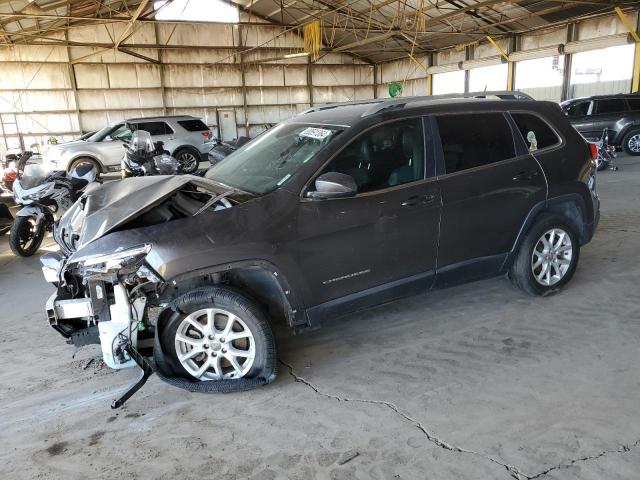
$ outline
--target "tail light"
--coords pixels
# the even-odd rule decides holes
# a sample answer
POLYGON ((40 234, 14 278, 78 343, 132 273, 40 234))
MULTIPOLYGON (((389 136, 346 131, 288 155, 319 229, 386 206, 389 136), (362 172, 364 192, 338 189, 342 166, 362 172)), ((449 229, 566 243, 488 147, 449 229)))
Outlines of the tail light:
POLYGON ((204 137, 208 139, 211 138, 212 132, 210 131, 202 131, 201 133, 204 137))
POLYGON ((594 161, 597 160, 598 156, 598 146, 594 143, 589 143, 589 146, 592 158, 594 161))

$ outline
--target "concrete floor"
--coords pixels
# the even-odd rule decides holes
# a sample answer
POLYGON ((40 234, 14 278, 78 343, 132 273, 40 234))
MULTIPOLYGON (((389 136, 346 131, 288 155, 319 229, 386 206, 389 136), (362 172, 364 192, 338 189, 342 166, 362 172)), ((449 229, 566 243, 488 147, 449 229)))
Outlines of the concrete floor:
POLYGON ((251 392, 218 396, 186 393, 154 378, 120 411, 109 410, 110 400, 137 376, 135 371, 112 372, 101 365, 97 349, 82 351, 76 356, 45 323, 43 305, 52 288, 43 281, 36 258, 20 259, 10 255, 6 237, 0 240, 0 470, 4 479, 173 478, 258 479, 290 478, 347 479, 498 479, 521 478, 608 480, 637 478, 640 467, 640 377, 637 366, 640 362, 640 160, 620 159, 621 170, 599 175, 603 219, 594 241, 583 249, 578 270, 567 290, 549 298, 531 298, 514 289, 501 277, 405 300, 327 323, 321 330, 297 337, 279 334, 280 376, 274 384, 251 392))

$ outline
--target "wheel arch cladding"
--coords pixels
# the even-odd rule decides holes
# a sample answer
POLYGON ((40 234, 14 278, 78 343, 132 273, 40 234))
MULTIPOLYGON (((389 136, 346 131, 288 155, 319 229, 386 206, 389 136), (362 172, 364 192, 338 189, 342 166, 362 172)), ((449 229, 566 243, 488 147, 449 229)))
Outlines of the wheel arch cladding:
POLYGON ((573 228, 578 238, 581 245, 587 242, 589 237, 587 229, 587 213, 583 198, 578 194, 568 194, 556 198, 550 199, 546 202, 541 202, 537 204, 532 208, 524 222, 510 252, 503 265, 503 269, 509 266, 514 259, 524 239, 529 231, 542 215, 549 213, 555 214, 565 221, 569 226, 573 228))
POLYGON ((572 195, 565 198, 557 199, 550 201, 542 212, 553 213, 566 221, 569 226, 573 228, 579 240, 581 245, 588 241, 587 222, 587 214, 583 199, 577 195, 572 195))
POLYGON ((94 156, 85 154, 80 154, 70 159, 66 167, 66 171, 70 171, 73 164, 79 160, 83 159, 90 160, 96 163, 102 174, 106 170, 104 165, 100 159, 94 156))
POLYGON ((209 276, 223 276, 230 286, 261 305, 264 309, 270 322, 282 318, 290 328, 304 323, 303 310, 298 300, 298 295, 291 289, 290 284, 282 273, 273 265, 268 262, 256 260, 226 265, 211 267, 181 275, 172 280, 179 282, 209 276))

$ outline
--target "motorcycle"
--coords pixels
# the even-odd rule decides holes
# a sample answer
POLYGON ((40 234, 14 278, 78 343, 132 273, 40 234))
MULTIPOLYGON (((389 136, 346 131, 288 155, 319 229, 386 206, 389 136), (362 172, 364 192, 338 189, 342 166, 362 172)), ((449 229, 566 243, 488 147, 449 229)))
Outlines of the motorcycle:
POLYGON ((15 202, 22 207, 17 213, 16 218, 11 226, 11 230, 9 243, 12 250, 18 256, 27 257, 33 255, 39 248, 47 231, 52 231, 54 224, 79 197, 82 190, 90 183, 98 179, 95 172, 91 165, 81 164, 69 173, 62 171, 49 172, 42 164, 28 162, 28 157, 18 169, 18 177, 13 186, 15 202))
POLYGON ((0 203, 0 235, 4 235, 9 231, 14 220, 8 207, 5 203, 0 203))
POLYGON ((596 160, 596 165, 597 171, 602 171, 608 168, 613 171, 617 171, 618 167, 613 163, 616 156, 616 152, 615 147, 609 144, 608 132, 606 128, 603 132, 602 137, 598 141, 594 142, 597 147, 598 152, 598 156, 596 160))
POLYGON ((11 193, 13 190, 13 184, 17 177, 17 169, 18 155, 12 154, 7 154, 2 163, 2 167, 0 170, 0 192, 5 193, 11 193))
POLYGON ((164 145, 162 141, 152 142, 150 133, 142 130, 137 130, 133 134, 129 144, 125 145, 125 154, 121 164, 122 178, 139 176, 160 175, 175 175, 178 171, 179 165, 175 158, 170 155, 170 152, 164 149, 164 145))

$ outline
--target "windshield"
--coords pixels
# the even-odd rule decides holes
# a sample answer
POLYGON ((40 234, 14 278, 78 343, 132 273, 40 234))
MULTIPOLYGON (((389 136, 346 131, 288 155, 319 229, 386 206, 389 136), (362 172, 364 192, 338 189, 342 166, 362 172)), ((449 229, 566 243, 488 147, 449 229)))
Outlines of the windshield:
POLYGON ((205 177, 229 186, 254 194, 264 194, 282 186, 305 164, 309 161, 325 146, 329 143, 343 130, 339 127, 329 126, 315 126, 296 124, 281 124, 266 132, 245 145, 214 166, 206 173, 205 177))
POLYGON ((24 168, 24 170, 20 179, 20 185, 25 189, 29 189, 34 187, 42 183, 43 181, 49 174, 48 170, 44 168, 42 164, 36 163, 28 163, 24 168))
POLYGON ((111 126, 107 126, 100 130, 95 133, 86 139, 86 141, 91 142, 95 142, 100 141, 115 127, 111 126))
POLYGON ((100 130, 86 139, 87 142, 101 142, 108 136, 115 140, 127 141, 128 142, 131 137, 131 131, 125 124, 119 124, 114 126, 112 125, 104 128, 100 130))

